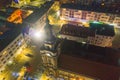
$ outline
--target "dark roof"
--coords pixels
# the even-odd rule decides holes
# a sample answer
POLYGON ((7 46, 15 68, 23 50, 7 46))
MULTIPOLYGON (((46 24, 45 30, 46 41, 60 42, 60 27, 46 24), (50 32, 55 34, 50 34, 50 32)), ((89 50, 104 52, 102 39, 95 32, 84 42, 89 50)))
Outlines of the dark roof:
POLYGON ((10 16, 5 12, 1 11, 0 11, 0 19, 5 20, 10 16))
POLYGON ((5 24, 8 29, 7 31, 2 34, 4 35, 0 35, 0 51, 1 51, 8 45, 21 33, 21 29, 22 29, 20 26, 15 24, 6 22, 5 24))
POLYGON ((95 31, 97 33, 95 34, 101 35, 110 36, 114 36, 115 34, 114 30, 114 26, 106 24, 101 24, 97 23, 99 24, 95 23, 90 23, 90 29, 95 31))
POLYGON ((116 11, 118 10, 109 8, 105 7, 107 8, 95 6, 89 6, 77 4, 63 4, 62 3, 61 8, 64 8, 75 9, 80 10, 91 11, 98 12, 105 13, 118 14, 119 16, 120 12, 118 12, 116 11))
MULTIPOLYGON (((82 44, 72 41, 65 40, 61 45, 61 49, 60 54, 58 60, 58 68, 68 71, 72 71, 72 72, 88 76, 95 78, 97 78, 103 80, 118 80, 120 74, 120 70, 119 66, 118 66, 115 64, 113 59, 116 59, 116 57, 111 57, 116 55, 120 53, 115 51, 111 48, 106 48, 98 47, 90 45, 89 46, 82 44), (111 74, 112 72, 112 76, 111 74)), ((119 56, 120 58, 120 55, 119 56)))
POLYGON ((114 30, 114 26, 106 24, 96 23, 90 23, 90 27, 78 26, 70 24, 64 24, 61 29, 60 34, 74 36, 85 38, 87 38, 89 36, 95 36, 95 34, 107 36, 114 36, 115 34, 114 30))
POLYGON ((10 13, 12 13, 16 10, 20 8, 12 7, 7 7, 6 9, 6 13, 10 15, 12 14, 10 13))
POLYGON ((24 22, 30 23, 34 23, 42 16, 48 11, 51 6, 52 6, 53 2, 49 1, 50 2, 47 2, 39 8, 35 10, 34 11, 31 15, 26 18, 25 18, 24 22))
POLYGON ((5 21, 0 19, 0 26, 2 26, 6 24, 6 22, 5 21))
POLYGON ((109 54, 116 55, 116 53, 119 53, 113 50, 115 49, 109 48, 105 48, 97 46, 84 44, 76 42, 69 40, 64 40, 61 46, 61 52, 62 54, 66 54, 81 58, 85 58, 85 59, 97 62, 109 64, 113 64, 111 60, 109 60, 110 55, 108 56, 105 55, 109 54), (106 62, 109 61, 111 62, 106 62), (112 52, 109 52, 110 51, 112 52))
POLYGON ((63 25, 61 30, 60 33, 61 34, 74 36, 86 38, 89 36, 95 36, 95 35, 94 31, 90 30, 89 29, 88 27, 80 26, 73 25, 69 24, 64 24, 66 25, 63 25))
POLYGON ((37 10, 39 9, 39 8, 35 6, 27 5, 26 6, 22 6, 21 9, 24 10, 34 10, 32 11, 37 10))
POLYGON ((2 16, 7 18, 7 17, 10 15, 6 14, 6 12, 0 11, 0 16, 2 16))

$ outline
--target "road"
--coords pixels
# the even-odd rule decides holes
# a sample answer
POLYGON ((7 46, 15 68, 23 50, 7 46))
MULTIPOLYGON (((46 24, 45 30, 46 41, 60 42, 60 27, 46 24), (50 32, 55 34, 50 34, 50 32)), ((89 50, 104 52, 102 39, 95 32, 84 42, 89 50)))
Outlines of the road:
POLYGON ((39 49, 35 49, 35 47, 28 47, 30 48, 25 48, 22 52, 15 57, 12 63, 12 64, 6 66, 5 70, 0 74, 0 78, 1 78, 0 80, 2 80, 4 77, 5 79, 6 80, 16 80, 17 78, 17 76, 14 76, 20 73, 21 69, 27 61, 28 62, 29 62, 32 67, 32 71, 30 72, 30 76, 35 76, 35 73, 39 71, 37 71, 38 69, 39 68, 40 68, 41 64, 40 54, 39 53, 39 49), (29 53, 33 55, 33 57, 31 57, 25 55, 29 53), (39 64, 39 67, 38 66, 39 64))

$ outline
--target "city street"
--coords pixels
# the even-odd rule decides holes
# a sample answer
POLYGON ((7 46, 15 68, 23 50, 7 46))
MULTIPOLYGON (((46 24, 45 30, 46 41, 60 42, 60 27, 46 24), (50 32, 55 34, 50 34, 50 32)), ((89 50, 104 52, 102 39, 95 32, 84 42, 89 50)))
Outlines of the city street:
MULTIPOLYGON (((21 70, 27 61, 28 62, 29 62, 32 68, 30 72, 30 76, 33 77, 37 77, 42 74, 38 74, 40 71, 40 69, 39 69, 41 65, 41 61, 39 53, 39 50, 35 49, 35 46, 27 48, 26 48, 20 53, 18 53, 11 63, 6 66, 4 71, 0 74, 0 80, 4 79, 5 77, 5 80, 16 80, 17 78, 21 78, 19 79, 17 80, 22 80, 20 79, 24 80, 22 78, 18 77, 18 75, 20 75, 22 71, 21 70), (33 55, 33 57, 27 56, 28 53, 32 55, 33 55)), ((23 75, 24 77, 24 74, 23 75)))

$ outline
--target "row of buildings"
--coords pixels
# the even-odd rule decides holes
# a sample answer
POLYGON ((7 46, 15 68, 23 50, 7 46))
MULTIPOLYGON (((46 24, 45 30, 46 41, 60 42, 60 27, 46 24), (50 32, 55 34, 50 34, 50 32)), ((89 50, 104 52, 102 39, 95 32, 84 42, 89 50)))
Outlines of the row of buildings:
MULTIPOLYGON (((120 78, 120 71, 119 64, 120 56, 119 51, 117 51, 111 48, 106 48, 109 47, 112 45, 112 41, 114 37, 115 33, 114 30, 114 26, 107 24, 104 23, 109 23, 118 22, 117 25, 119 25, 119 15, 116 13, 109 12, 109 10, 105 12, 100 10, 101 11, 94 10, 94 9, 90 7, 90 10, 87 10, 88 7, 82 6, 77 6, 77 4, 64 4, 61 6, 60 13, 60 19, 65 21, 68 23, 62 25, 59 35, 61 35, 59 37, 61 41, 60 42, 55 49, 52 47, 56 45, 57 41, 54 41, 54 43, 44 43, 44 48, 40 50, 40 53, 41 55, 44 68, 46 71, 46 75, 53 80, 119 80, 120 78), (83 22, 88 22, 89 24, 89 27, 87 27, 81 24, 83 22), (89 23, 89 22, 93 21, 93 23, 89 23), (95 21, 100 21, 100 23, 98 22, 95 21)), ((74 0, 70 0, 67 2, 74 3, 74 0)), ((68 0, 65 0, 62 2, 66 1, 68 0)))
MULTIPOLYGON (((84 40, 87 42, 89 42, 85 40, 90 40, 89 43, 93 43, 97 45, 99 44, 101 46, 100 43, 107 41, 112 41, 114 35, 113 26, 109 26, 105 24, 101 24, 103 25, 98 28, 98 24, 95 25, 94 23, 88 28, 87 28, 83 26, 79 26, 75 24, 74 25, 68 24, 63 25, 63 26, 60 32, 61 34, 61 36, 66 36, 68 40, 66 40, 66 38, 60 40, 60 42, 56 39, 52 40, 52 43, 44 43, 44 48, 40 50, 40 52, 44 69, 46 73, 46 76, 53 79, 54 80, 119 80, 120 76, 120 67, 119 69, 120 61, 119 63, 120 57, 119 52, 110 48, 104 48, 96 46, 89 45, 78 43, 80 42, 72 41, 70 40, 72 35, 74 40, 76 36, 79 38, 81 37, 84 42, 84 40), (109 36, 105 36, 105 32, 107 31, 106 35, 111 35, 109 36), (111 29, 105 29, 109 27, 111 29), (86 39, 85 39, 83 40, 83 38, 88 38, 86 39), (103 31, 101 34, 101 30, 103 31), (99 39, 103 39, 103 40, 99 40, 99 39)), ((23 36, 21 32, 15 35, 17 36, 15 37, 10 41, 6 37, 2 38, 1 39, 1 44, 3 43, 9 42, 10 43, 0 47, 2 48, 0 53, 2 61, 0 65, 2 65, 0 69, 2 70, 7 63, 10 59, 15 56, 15 52, 19 49, 19 46, 24 46, 20 50, 26 47, 26 42, 29 40, 26 34, 26 37, 23 36), (5 38, 7 41, 5 42, 5 38)), ((29 16, 23 20, 23 24, 24 23, 31 26, 31 28, 44 29, 45 24, 46 26, 46 21, 47 13, 52 5, 54 3, 49 2, 40 8, 35 9, 35 11, 29 16)), ((17 24, 13 29, 18 28, 19 28, 17 24)), ((108 44, 107 44, 103 46, 108 46, 108 44)), ((15 33, 16 30, 12 32, 15 33)), ((1 34, 0 38, 2 36, 1 34)), ((11 40, 11 35, 10 38, 11 40)))
POLYGON ((4 27, 2 27, 2 24, 0 27, 2 28, 1 31, 2 32, 4 33, 0 35, 0 59, 1 63, 0 64, 0 69, 1 73, 0 71, 1 74, 2 70, 4 70, 5 67, 8 63, 9 65, 9 62, 13 60, 13 57, 15 57, 18 51, 18 55, 27 45, 26 43, 28 43, 28 37, 24 37, 21 32, 20 30, 22 30, 22 28, 20 26, 14 25, 11 23, 7 24, 9 23, 5 23, 4 25, 3 23, 4 27), (4 28, 8 28, 9 29, 4 32, 3 31, 2 29, 4 28), (9 25, 12 24, 11 26, 9 25))
POLYGON ((63 38, 62 42, 59 43, 61 44, 58 44, 56 49, 54 51, 52 47, 57 44, 55 43, 46 43, 44 44, 45 48, 41 49, 40 52, 42 59, 42 61, 44 69, 46 76, 52 79, 53 80, 119 80, 120 71, 119 64, 120 64, 119 61, 120 58, 119 51, 117 51, 111 48, 105 48, 89 45, 81 44, 81 43, 69 40, 64 40, 63 38))
POLYGON ((115 11, 108 8, 98 8, 90 6, 85 6, 74 4, 62 4, 61 6, 60 13, 61 11, 60 15, 60 19, 63 20, 69 21, 78 22, 79 25, 80 22, 84 22, 82 23, 92 21, 97 21, 110 24, 118 27, 120 26, 120 17, 119 13, 115 11))
POLYGON ((77 26, 69 24, 67 24, 63 25, 61 30, 60 33, 60 37, 64 39, 67 39, 79 42, 86 44, 94 45, 104 47, 110 47, 112 46, 112 42, 114 38, 115 33, 114 31, 114 27, 106 24, 101 24, 97 23, 99 24, 94 23, 90 23, 90 27, 89 28, 87 27, 81 26, 77 26))
MULTIPOLYGON (((10 62, 8 61, 12 61, 14 57, 15 57, 17 53, 20 53, 26 46, 27 48, 27 44, 30 42, 31 38, 30 37, 34 35, 29 36, 28 34, 30 34, 27 29, 29 28, 30 30, 33 29, 43 29, 46 24, 47 11, 49 11, 49 8, 52 6, 53 2, 46 2, 44 5, 46 6, 40 6, 42 7, 38 8, 37 7, 33 9, 32 7, 32 9, 27 7, 27 10, 32 10, 33 12, 34 13, 30 15, 24 19, 22 18, 23 19, 21 24, 16 24, 8 22, 7 23, 7 19, 10 15, 6 17, 7 16, 1 16, 4 18, 0 18, 1 19, 0 22, 1 23, 0 26, 0 34, 1 32, 0 37, 0 61, 1 59, 0 68, 0 73, 4 70, 5 66, 10 62)), ((14 11, 14 8, 11 8, 8 12, 6 11, 7 12, 3 15, 7 15, 10 10, 12 10, 11 14, 15 11, 19 9, 17 7, 14 11)), ((1 13, 2 15, 2 12, 1 13)))

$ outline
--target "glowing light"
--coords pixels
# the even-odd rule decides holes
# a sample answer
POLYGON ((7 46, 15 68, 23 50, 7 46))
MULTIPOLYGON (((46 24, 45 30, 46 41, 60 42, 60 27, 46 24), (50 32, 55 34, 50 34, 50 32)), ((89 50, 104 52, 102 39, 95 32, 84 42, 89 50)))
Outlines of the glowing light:
POLYGON ((19 47, 21 45, 21 41, 19 41, 18 43, 19 47))
POLYGON ((60 14, 60 11, 57 11, 57 16, 61 15, 60 14))
POLYGON ((34 33, 34 35, 36 38, 40 38, 42 36, 41 33, 42 32, 38 32, 34 33))
POLYGON ((6 51, 4 51, 3 54, 4 55, 8 52, 6 51))
POLYGON ((8 63, 11 64, 12 64, 12 63, 11 59, 8 63))
POLYGON ((18 73, 14 72, 12 74, 13 76, 18 77, 20 75, 18 73))
POLYGON ((81 42, 84 44, 86 44, 86 42, 81 42))
POLYGON ((45 36, 44 31, 42 31, 34 30, 33 33, 33 37, 37 40, 42 40, 45 36))
POLYGON ((108 24, 114 26, 118 24, 108 24))
POLYGON ((94 21, 92 22, 98 24, 100 22, 94 21))

